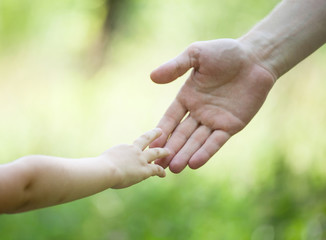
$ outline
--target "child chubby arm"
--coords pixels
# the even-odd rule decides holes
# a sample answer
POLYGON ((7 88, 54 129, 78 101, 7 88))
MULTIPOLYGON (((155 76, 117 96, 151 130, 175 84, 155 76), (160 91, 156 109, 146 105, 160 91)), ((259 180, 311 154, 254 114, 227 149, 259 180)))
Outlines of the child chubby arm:
POLYGON ((165 157, 169 154, 168 149, 158 148, 145 149, 151 142, 161 135, 161 129, 154 129, 140 136, 132 145, 118 145, 111 148, 98 157, 77 159, 70 159, 48 156, 29 156, 23 157, 11 163, 0 165, 0 213, 16 213, 55 205, 79 199, 99 192, 109 188, 125 188, 146 179, 151 176, 165 177, 165 170, 160 166, 151 162, 157 159, 165 157))

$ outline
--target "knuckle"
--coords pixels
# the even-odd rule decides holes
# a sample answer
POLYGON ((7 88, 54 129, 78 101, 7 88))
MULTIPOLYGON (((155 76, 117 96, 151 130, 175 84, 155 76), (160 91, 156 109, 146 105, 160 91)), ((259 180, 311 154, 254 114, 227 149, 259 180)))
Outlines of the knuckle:
POLYGON ((201 43, 199 42, 195 42, 190 45, 187 50, 190 60, 191 66, 196 68, 199 67, 199 59, 201 51, 201 43))
POLYGON ((199 41, 196 41, 192 43, 188 46, 188 49, 187 49, 189 53, 195 51, 196 51, 201 48, 201 44, 203 44, 199 41))

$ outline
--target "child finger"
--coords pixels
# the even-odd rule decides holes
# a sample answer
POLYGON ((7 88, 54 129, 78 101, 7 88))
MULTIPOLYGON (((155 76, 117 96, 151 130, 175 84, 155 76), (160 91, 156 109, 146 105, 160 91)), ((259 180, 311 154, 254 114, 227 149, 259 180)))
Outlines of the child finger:
POLYGON ((158 128, 155 128, 145 133, 134 141, 134 145, 138 147, 143 150, 153 141, 157 138, 162 134, 162 130, 158 128))
POLYGON ((160 177, 164 177, 166 176, 166 172, 165 172, 164 168, 163 168, 160 166, 156 164, 150 164, 149 167, 150 167, 152 172, 152 176, 156 176, 155 175, 160 177))
POLYGON ((151 148, 146 150, 145 150, 143 154, 149 163, 157 159, 167 157, 170 153, 168 149, 164 148, 151 148))

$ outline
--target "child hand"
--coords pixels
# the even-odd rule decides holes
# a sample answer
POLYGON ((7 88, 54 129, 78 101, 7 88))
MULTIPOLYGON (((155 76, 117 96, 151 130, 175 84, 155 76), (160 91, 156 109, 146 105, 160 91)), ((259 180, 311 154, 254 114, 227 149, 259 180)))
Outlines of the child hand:
POLYGON ((99 157, 104 159, 102 160, 108 161, 114 170, 114 178, 115 180, 112 188, 124 188, 130 186, 148 178, 148 177, 156 175, 160 177, 165 177, 165 170, 160 166, 151 162, 155 160, 169 155, 169 150, 162 148, 154 148, 146 149, 147 146, 162 134, 162 130, 158 128, 152 130, 147 132, 137 139, 136 139, 132 145, 123 144, 115 146, 111 148, 105 152, 99 157))

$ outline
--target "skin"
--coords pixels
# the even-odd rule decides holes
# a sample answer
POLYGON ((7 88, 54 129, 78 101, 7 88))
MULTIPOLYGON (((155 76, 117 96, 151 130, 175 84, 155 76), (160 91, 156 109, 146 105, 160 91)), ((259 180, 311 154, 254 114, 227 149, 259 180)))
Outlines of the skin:
POLYGON ((131 145, 124 144, 115 146, 109 149, 99 156, 90 158, 76 159, 71 159, 48 156, 26 156, 8 164, 0 165, 0 213, 16 213, 55 205, 79 199, 99 192, 109 188, 124 188, 140 182, 152 176, 165 177, 165 170, 160 166, 151 162, 162 157, 166 157, 169 153, 168 149, 158 148, 146 149, 147 146, 163 132, 159 129, 154 129, 144 134, 140 137, 131 145))
POLYGON ((245 35, 238 39, 222 39, 193 43, 182 53, 156 69, 151 74, 151 78, 154 82, 162 84, 170 82, 185 74, 190 68, 193 70, 174 100, 163 116, 157 126, 163 130, 163 135, 149 146, 153 147, 166 147, 172 152, 168 157, 157 160, 156 163, 165 168, 169 166, 170 170, 175 173, 181 172, 187 165, 194 169, 201 167, 235 134, 244 128, 256 114, 262 105, 277 79, 325 43, 326 39, 326 0, 283 0, 271 13, 245 35))
POLYGON ((245 127, 262 105, 274 83, 275 79, 271 73, 258 64, 257 60, 248 54, 238 41, 230 39, 222 39, 192 44, 184 53, 152 73, 151 77, 155 82, 160 78, 160 83, 170 81, 182 75, 190 68, 194 68, 190 76, 181 89, 176 98, 166 112, 158 125, 163 129, 163 135, 151 146, 164 146, 172 152, 168 158, 159 159, 156 163, 164 167, 170 166, 171 171, 177 173, 183 170, 188 165, 194 169, 204 165, 230 137, 245 127), (166 140, 171 133, 169 141, 166 140), (186 116, 185 120, 181 120, 186 116))

